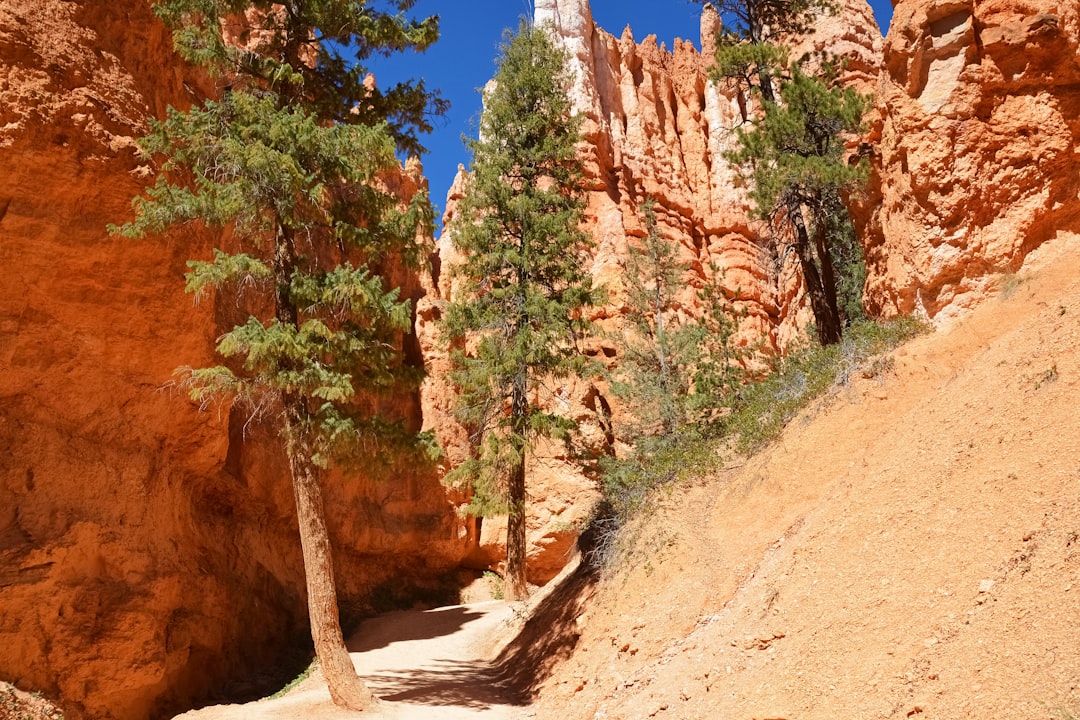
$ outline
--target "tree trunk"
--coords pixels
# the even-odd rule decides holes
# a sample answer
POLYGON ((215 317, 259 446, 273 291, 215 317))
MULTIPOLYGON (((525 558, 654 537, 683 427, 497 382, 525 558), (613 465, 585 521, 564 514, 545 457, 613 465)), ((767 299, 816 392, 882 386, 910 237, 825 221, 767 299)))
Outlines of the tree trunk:
POLYGON ((810 240, 801 208, 794 208, 788 212, 796 233, 796 248, 815 319, 819 341, 824 346, 840 342, 842 330, 838 312, 836 311, 835 288, 833 302, 829 302, 817 267, 814 259, 810 240))
MULTIPOLYGON (((303 553, 309 616, 314 649, 334 703, 357 712, 371 706, 377 700, 358 676, 344 642, 341 630, 331 549, 318 473, 305 452, 296 448, 291 442, 288 452, 296 502, 299 530, 303 553)), ((287 427, 286 432, 297 432, 295 428, 287 427)), ((286 411, 290 417, 294 412, 286 411)))
MULTIPOLYGON (((288 393, 282 393, 283 415, 282 434, 291 472, 304 564, 310 626, 316 656, 327 682, 332 701, 339 706, 358 711, 370 706, 377 700, 357 675, 344 642, 340 622, 330 541, 326 521, 318 471, 311 460, 311 450, 304 438, 304 399, 288 393)), ((295 249, 291 232, 279 221, 274 255, 276 318, 280 323, 299 327, 299 314, 291 298, 290 287, 295 265, 295 249)))
POLYGON ((821 269, 822 288, 831 317, 835 319, 835 324, 838 329, 837 340, 838 342, 842 333, 843 324, 838 305, 836 282, 836 273, 828 246, 824 223, 819 221, 815 226, 815 249, 821 269))
MULTIPOLYGON (((767 67, 763 66, 758 69, 759 89, 762 95, 763 101, 770 103, 776 103, 775 94, 773 88, 772 74, 767 67)), ((748 23, 749 38, 752 45, 761 45, 765 44, 765 40, 764 36, 765 30, 760 19, 753 15, 748 19, 748 23)))
POLYGON ((655 279, 656 284, 655 299, 655 313, 657 355, 660 368, 660 410, 662 430, 665 435, 670 435, 674 432, 676 425, 676 417, 669 400, 670 396, 670 375, 667 357, 666 339, 663 312, 663 300, 661 288, 662 279, 658 275, 655 279))
POLYGON ((526 568, 526 523, 525 510, 526 500, 525 467, 526 429, 528 407, 526 374, 522 372, 515 380, 512 390, 511 413, 511 440, 516 451, 515 465, 511 468, 508 483, 507 569, 504 581, 504 594, 507 600, 514 601, 526 599, 528 595, 526 568))

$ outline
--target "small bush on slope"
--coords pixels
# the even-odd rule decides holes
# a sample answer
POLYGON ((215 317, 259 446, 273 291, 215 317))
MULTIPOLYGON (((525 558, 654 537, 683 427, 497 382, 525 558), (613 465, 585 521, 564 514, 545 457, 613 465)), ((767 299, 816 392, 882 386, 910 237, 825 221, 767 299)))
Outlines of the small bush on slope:
MULTIPOLYGON (((782 359, 769 375, 740 389, 732 413, 723 423, 723 435, 732 439, 738 452, 753 453, 778 437, 789 420, 816 398, 835 385, 846 385, 853 373, 861 368, 874 356, 889 350, 930 329, 922 320, 908 317, 882 323, 866 321, 852 325, 841 343, 824 347, 816 344, 782 359)), ((872 370, 876 373, 881 371, 880 363, 872 370)))

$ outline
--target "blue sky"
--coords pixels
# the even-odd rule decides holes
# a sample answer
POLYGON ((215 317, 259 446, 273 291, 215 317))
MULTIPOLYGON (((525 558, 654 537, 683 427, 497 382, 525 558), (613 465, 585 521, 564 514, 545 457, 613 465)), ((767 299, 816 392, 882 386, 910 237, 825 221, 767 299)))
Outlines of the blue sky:
MULTIPOLYGON (((416 16, 441 15, 441 39, 424 54, 397 55, 378 63, 373 69, 381 87, 408 78, 425 78, 428 88, 437 88, 452 104, 446 116, 434 119, 434 133, 422 139, 429 151, 422 159, 431 190, 431 197, 440 218, 446 195, 459 163, 468 165, 469 157, 461 139, 462 134, 475 136, 475 124, 480 108, 479 90, 494 74, 498 47, 504 28, 517 28, 519 16, 532 14, 531 0, 419 0, 411 13, 416 16)), ((699 37, 700 4, 691 0, 591 0, 594 19, 600 27, 618 36, 628 24, 632 27, 635 39, 640 41, 651 33, 670 48, 675 37, 690 39, 697 45, 699 37)), ((890 0, 872 0, 871 5, 884 32, 892 14, 890 0)))

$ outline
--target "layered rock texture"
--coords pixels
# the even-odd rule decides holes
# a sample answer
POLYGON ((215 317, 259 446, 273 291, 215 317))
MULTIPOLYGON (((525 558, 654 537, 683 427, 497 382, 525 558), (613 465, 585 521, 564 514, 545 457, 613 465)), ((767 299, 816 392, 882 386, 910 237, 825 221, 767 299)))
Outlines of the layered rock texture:
MULTIPOLYGON (((232 311, 226 302, 195 307, 182 290, 186 258, 206 256, 217 238, 198 234, 135 242, 108 236, 105 226, 128 219, 130 202, 152 175, 137 159, 132 138, 144 133, 146 116, 162 116, 168 103, 182 107, 215 90, 172 55, 170 34, 152 17, 145 1, 4 0, 0 10, 0 482, 0 677, 61 700, 67 717, 147 719, 206 699, 280 664, 285 648, 303 646, 306 629, 303 576, 291 490, 274 437, 224 406, 200 413, 170 382, 175 366, 211 363, 215 338, 232 311)), ((381 481, 356 476, 331 478, 326 493, 346 615, 362 612, 373 589, 382 584, 381 596, 426 583, 457 564, 464 551, 460 522, 433 472, 390 467, 381 481)), ((395 412, 419 426, 416 397, 402 397, 395 412)), ((406 195, 423 182, 418 167, 394 180, 406 195)), ((401 275, 405 293, 420 295, 419 278, 401 275)))
POLYGON ((1080 216, 1076 163, 1080 133, 1080 99, 1075 90, 1080 77, 1080 11, 1076 4, 1033 0, 990 2, 903 0, 897 5, 885 47, 879 104, 883 111, 877 184, 882 198, 879 214, 870 220, 863 237, 869 257, 868 305, 872 312, 886 314, 921 312, 933 318, 946 319, 981 302, 997 284, 1001 274, 1016 271, 1030 251, 1062 229, 1076 229, 1080 216))
MULTIPOLYGON (((142 719, 241 688, 229 684, 279 662, 283 649, 306 634, 302 574, 291 496, 279 451, 268 431, 223 407, 202 413, 169 383, 174 367, 212 362, 214 338, 237 311, 225 303, 193 309, 181 286, 185 259, 206 255, 218 238, 200 233, 139 242, 110 238, 104 227, 129 217, 129 201, 153 175, 136 157, 132 138, 145 131, 145 118, 215 93, 213 85, 181 64, 144 0, 5 0, 0 5, 0 523, 0 677, 61 699, 68 717, 142 719)), ((878 97, 867 138, 876 165, 866 194, 852 199, 868 259, 867 304, 873 314, 920 312, 941 320, 977 304, 1042 241, 1080 222, 1075 163, 1080 122, 1079 9, 1042 0, 900 0, 884 47, 866 2, 851 0, 804 44, 847 57, 846 78, 878 97)), ((612 298, 594 317, 611 335, 590 348, 597 358, 613 363, 625 300, 622 283, 628 240, 645 234, 641 205, 653 198, 660 229, 690 266, 678 314, 699 314, 696 290, 717 273, 746 314, 740 338, 780 350, 798 339, 810 316, 795 267, 770 250, 724 157, 735 128, 752 109, 746 99, 706 81, 710 58, 685 40, 669 48, 596 29, 586 0, 536 0, 536 20, 551 23, 573 59, 575 106, 586 118, 582 151, 588 167, 588 224, 596 243, 592 271, 612 298)), ((347 615, 367 608, 370 596, 422 585, 462 561, 479 568, 498 565, 504 527, 497 518, 461 520, 435 473, 388 461, 381 477, 331 477, 326 495, 347 615)), ((418 302, 417 335, 406 339, 407 357, 430 371, 421 398, 406 396, 391 410, 413 426, 437 429, 450 466, 469 453, 469 438, 455 422, 437 321, 451 289, 452 242, 442 237, 430 279, 401 271, 394 279, 418 302)), ((530 471, 530 580, 545 583, 562 565, 595 496, 594 483, 557 447, 541 447, 530 471)), ((617 406, 601 377, 553 388, 549 399, 582 423, 585 439, 599 452, 616 451, 617 406)), ((388 180, 406 197, 424 185, 417 165, 388 180)), ((710 46, 720 19, 706 10, 700 44, 710 46)))
MULTIPOLYGON (((793 55, 820 50, 844 59, 842 81, 876 97, 864 138, 852 138, 852 149, 871 157, 872 170, 866 190, 848 198, 867 259, 866 305, 872 316, 918 313, 935 320, 948 320, 978 304, 1037 247, 1060 230, 1076 229, 1080 201, 1073 166, 1080 114, 1074 89, 1078 75, 1078 8, 1038 2, 971 3, 924 0, 900 1, 886 42, 864 0, 851 0, 817 22, 814 33, 796 43, 793 55)), ((593 276, 610 291, 611 302, 594 316, 611 337, 619 337, 625 299, 623 281, 628 239, 645 234, 641 205, 654 199, 660 233, 677 245, 690 268, 677 313, 690 317, 702 312, 695 291, 717 274, 744 314, 740 338, 779 351, 798 341, 811 317, 795 262, 778 256, 765 228, 749 219, 747 199, 723 154, 733 146, 733 129, 753 111, 753 100, 706 80, 711 58, 685 40, 666 50, 652 35, 637 43, 628 27, 618 39, 594 25, 587 0, 537 0, 535 21, 550 24, 571 57, 574 107, 585 116, 583 148, 589 178, 587 222, 595 242, 593 276)), ((556 563, 543 560, 549 548, 564 549, 553 528, 580 521, 585 508, 562 502, 561 497, 589 497, 589 482, 579 473, 566 474, 566 460, 553 450, 534 472, 537 510, 532 526, 532 556, 543 569, 534 579, 550 575, 556 563)), ((560 389, 565 410, 583 422, 587 440, 610 451, 618 444, 611 431, 620 410, 599 379, 560 389)), ((442 437, 459 455, 467 451, 467 440, 449 416, 446 390, 432 390, 439 378, 429 384, 429 397, 440 397, 425 410, 425 422, 442 429, 442 437)), ((707 6, 702 17, 700 45, 711 47, 721 19, 707 6)), ((610 360, 618 356, 614 341, 601 341, 595 355, 610 360)), ((453 265, 452 238, 442 238, 442 267, 453 265)), ((465 177, 461 175, 448 200, 448 220, 465 177)), ((437 295, 446 298, 451 290, 445 274, 437 295)), ((430 358, 441 364, 436 344, 429 341, 430 358)))
MULTIPOLYGON (((587 0, 537 0, 535 23, 550 26, 570 57, 574 109, 584 116, 582 151, 588 180, 586 222, 595 244, 591 267, 595 280, 609 291, 609 303, 593 312, 603 334, 590 351, 610 367, 617 364, 626 308, 625 268, 629 240, 646 235, 643 204, 653 199, 659 233, 677 247, 681 259, 689 268, 674 311, 684 318, 702 316, 698 290, 718 277, 743 314, 739 341, 777 351, 799 340, 812 317, 793 255, 783 261, 767 238, 768 228, 749 219, 748 201, 723 153, 733 148, 733 129, 744 121, 751 100, 734 89, 721 88, 707 80, 713 53, 703 53, 690 40, 677 40, 670 51, 650 35, 638 43, 628 27, 618 38, 595 26, 587 0)), ((530 581, 545 582, 557 573, 596 496, 595 484, 558 446, 539 446, 528 479, 532 511, 529 524, 530 581)), ((449 231, 440 239, 438 288, 421 304, 420 332, 431 375, 425 390, 425 424, 437 431, 452 465, 469 452, 467 435, 454 421, 445 354, 438 340, 439 305, 452 295, 453 240, 449 231)), ((866 2, 853 0, 836 16, 823 19, 803 50, 826 49, 847 59, 847 79, 865 91, 877 84, 882 39, 866 2)), ((603 377, 560 385, 546 403, 577 419, 583 431, 583 444, 595 453, 618 452, 621 412, 603 377)), ((495 564, 502 555, 502 522, 484 522, 477 563, 495 564)), ((720 26, 717 12, 708 6, 702 15, 701 44, 711 49, 720 26)), ((454 220, 454 208, 468 178, 461 170, 447 200, 447 225, 454 220)))

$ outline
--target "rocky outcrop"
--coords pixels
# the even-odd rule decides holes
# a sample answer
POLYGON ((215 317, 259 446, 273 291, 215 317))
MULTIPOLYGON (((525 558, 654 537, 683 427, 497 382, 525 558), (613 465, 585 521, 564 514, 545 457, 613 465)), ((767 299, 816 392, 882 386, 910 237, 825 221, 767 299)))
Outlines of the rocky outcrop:
MULTIPOLYGON (((586 163, 588 204, 585 221, 595 244, 591 270, 596 281, 607 288, 610 300, 593 315, 606 334, 591 351, 610 366, 616 362, 626 300, 623 282, 628 240, 645 234, 642 204, 653 198, 659 232, 678 247, 681 258, 689 267, 676 311, 685 318, 702 315, 697 291, 718 274, 743 316, 740 341, 778 350, 802 338, 803 329, 812 318, 793 258, 783 262, 764 239, 766 228, 748 219, 749 205, 734 172, 722 155, 733 146, 733 129, 745 119, 750 99, 708 81, 711 53, 703 55, 690 40, 677 40, 670 51, 650 35, 638 43, 629 28, 618 38, 595 26, 587 0, 536 0, 535 23, 551 27, 571 58, 573 107, 585 117, 580 152, 586 163)), ((539 448, 539 460, 529 468, 530 515, 530 580, 543 583, 563 565, 569 545, 597 496, 594 483, 556 448, 539 448)), ((468 439, 453 419, 444 348, 439 345, 436 323, 442 303, 452 292, 448 269, 455 263, 452 238, 445 232, 439 243, 440 282, 420 310, 420 334, 432 373, 424 392, 424 423, 439 432, 450 466, 468 454, 468 439)), ((881 38, 869 7, 863 0, 851 0, 837 17, 826 17, 803 51, 824 48, 847 59, 848 79, 866 89, 877 82, 881 38)), ((619 406, 601 377, 559 387, 557 402, 582 425, 585 444, 601 452, 616 452, 619 406)), ((482 525, 478 563, 499 562, 502 524, 488 521, 482 525)), ((715 10, 707 6, 702 16, 701 43, 711 48, 720 24, 715 10)), ((449 194, 445 222, 449 225, 466 178, 462 170, 449 194)))
MULTIPOLYGON (((230 311, 227 303, 194 307, 182 289, 186 258, 207 254, 216 238, 202 233, 136 242, 108 236, 106 226, 129 218, 129 203, 152 176, 136 157, 132 138, 145 132, 145 119, 214 92, 212 85, 182 65, 172 52, 170 37, 142 1, 9 0, 0 7, 0 498, 0 677, 60 700, 67 717, 144 719, 230 692, 244 694, 237 682, 275 667, 290 672, 282 652, 305 643, 304 585, 291 492, 274 438, 224 407, 201 412, 169 383, 175 366, 212 362, 213 343, 230 311)), ((451 504, 433 473, 388 464, 384 477, 336 477, 327 484, 327 501, 347 617, 363 611, 377 585, 380 598, 428 582, 456 564, 465 549, 451 504)), ((419 405, 406 395, 395 411, 418 427, 419 405)), ((416 167, 395 181, 406 195, 423 182, 416 167)), ((407 294, 421 294, 416 275, 401 275, 407 294)), ((414 338, 405 349, 420 362, 414 338)))
POLYGON ((700 53, 689 40, 677 40, 670 52, 649 35, 638 44, 628 28, 619 39, 595 27, 585 0, 564 0, 537 4, 537 23, 551 22, 569 53, 575 79, 572 91, 575 109, 585 117, 583 151, 590 182, 587 220, 596 246, 593 273, 609 290, 615 302, 605 315, 617 314, 624 297, 622 281, 627 239, 644 235, 641 206, 649 197, 655 200, 659 231, 678 246, 683 260, 693 267, 679 300, 686 315, 696 314, 696 292, 717 267, 724 272, 725 284, 738 294, 748 317, 744 323, 747 338, 766 338, 769 345, 784 344, 805 322, 780 280, 781 270, 759 240, 761 230, 747 220, 747 201, 722 153, 732 148, 732 129, 742 121, 746 103, 733 93, 726 93, 706 80, 711 57, 700 53))
MULTIPOLYGON (((193 311, 181 281, 185 259, 207 253, 217 238, 201 233, 143 242, 110 238, 104 226, 128 218, 128 203, 152 175, 133 150, 146 118, 214 93, 212 84, 181 64, 142 0, 7 0, 0 10, 0 458, 0 677, 62 699, 69 717, 144 718, 196 701, 276 660, 292 639, 304 637, 303 587, 290 492, 274 438, 224 407, 202 414, 169 384, 174 366, 211 362, 214 339, 235 311, 225 303, 193 311)), ((915 312, 946 319, 982 300, 1001 273, 1016 270, 1034 247, 1080 220, 1073 165, 1080 122, 1077 8, 1038 0, 900 0, 884 50, 866 2, 851 0, 799 49, 825 49, 847 57, 846 79, 878 94, 878 111, 867 138, 877 165, 866 194, 854 199, 868 260, 867 302, 875 315, 915 312)), ((596 244, 591 270, 612 298, 594 318, 616 338, 625 304, 622 282, 628 239, 644 235, 641 204, 655 199, 659 228, 690 266, 678 313, 698 314, 696 290, 717 273, 745 312, 741 339, 780 349, 798 339, 810 316, 795 267, 771 252, 723 155, 752 101, 707 82, 708 58, 686 40, 666 49, 654 37, 614 36, 595 27, 586 0, 536 0, 536 20, 550 23, 573 59, 575 107, 585 116, 583 152, 588 171, 588 224, 596 244)), ((479 568, 498 565, 504 529, 498 518, 460 519, 435 473, 389 460, 381 477, 332 477, 326 490, 346 615, 361 611, 373 593, 427 582, 462 559, 479 568)), ((469 438, 453 419, 445 353, 436 329, 454 260, 450 238, 441 238, 432 281, 401 269, 394 278, 418 303, 417 336, 405 339, 405 354, 430 372, 421 397, 404 396, 392 410, 413 427, 436 428, 451 466, 469 452, 469 438)), ((594 484, 558 447, 541 447, 530 471, 530 580, 544 583, 561 567, 595 496, 594 484)), ((553 388, 551 399, 582 424, 587 442, 607 453, 619 447, 612 425, 619 409, 601 378, 553 388)), ((418 165, 388 180, 406 197, 423 185, 418 165)), ((701 44, 711 44, 720 20, 708 9, 702 19, 701 44)), ((618 356, 614 340, 598 340, 590 351, 611 364, 618 356)))
POLYGON ((1045 0, 1010 0, 1006 3, 903 0, 898 3, 886 43, 879 103, 883 111, 878 178, 883 200, 878 215, 870 219, 864 239, 868 249, 867 302, 872 312, 886 314, 922 313, 934 319, 947 319, 981 302, 998 283, 1002 273, 1016 272, 1029 252, 1060 230, 1076 229, 1080 216, 1075 164, 1080 138, 1080 96, 1074 91, 1080 78, 1080 13, 1074 3, 1056 3, 1045 0))

